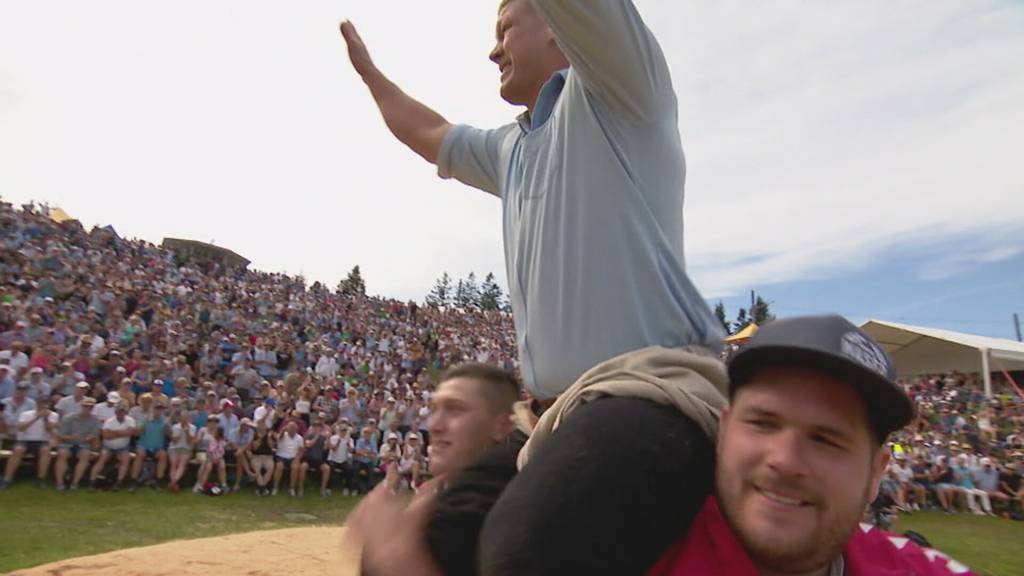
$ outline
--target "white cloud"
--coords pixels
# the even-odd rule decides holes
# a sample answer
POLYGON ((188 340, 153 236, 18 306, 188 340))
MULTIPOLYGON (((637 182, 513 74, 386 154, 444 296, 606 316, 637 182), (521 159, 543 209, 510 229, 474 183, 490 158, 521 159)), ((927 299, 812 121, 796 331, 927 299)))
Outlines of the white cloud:
MULTIPOLYGON (((284 270, 333 283, 359 263, 372 291, 418 299, 443 270, 455 276, 493 271, 503 280, 499 206, 493 198, 437 178, 431 168, 391 139, 364 88, 350 69, 335 25, 341 17, 354 18, 380 65, 402 86, 453 120, 491 126, 508 121, 517 112, 497 100, 497 72, 485 58, 492 39, 493 2, 473 0, 446 3, 308 2, 291 5, 265 1, 147 3, 7 0, 0 7, 0 195, 18 201, 37 199, 60 205, 87 223, 113 223, 121 233, 157 241, 164 235, 212 239, 250 258, 261 269, 284 270)), ((1024 11, 1017 2, 922 0, 903 2, 646 2, 637 2, 668 55, 680 100, 680 123, 688 158, 687 253, 695 279, 710 297, 756 285, 833 274, 877 259, 893 242, 914 241, 1012 225, 1024 219, 1024 177, 1019 169, 1019 139, 1024 127, 1024 11)))

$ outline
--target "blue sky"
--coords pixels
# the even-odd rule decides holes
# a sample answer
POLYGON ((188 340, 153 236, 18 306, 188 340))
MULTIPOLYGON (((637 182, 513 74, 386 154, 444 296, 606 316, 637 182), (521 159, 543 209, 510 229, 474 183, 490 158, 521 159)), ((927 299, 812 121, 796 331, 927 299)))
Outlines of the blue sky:
MULTIPOLYGON (((910 242, 895 246, 854 270, 825 275, 819 278, 754 287, 762 297, 769 301, 774 312, 780 316, 839 312, 858 323, 871 319, 887 320, 900 323, 940 328, 1015 340, 1012 315, 1015 311, 1024 318, 1024 231, 1020 230, 1017 244, 978 252, 964 251, 963 246, 985 246, 987 241, 968 235, 932 243, 910 242)), ((721 298, 732 320, 740 307, 749 308, 749 293, 721 298)))
MULTIPOLYGON (((159 242, 165 235, 215 242, 251 259, 255 268, 298 274, 333 285, 358 263, 372 293, 420 300, 443 270, 456 277, 493 271, 504 282, 499 201, 437 176, 433 168, 395 142, 383 125, 371 98, 350 67, 336 26, 343 17, 355 21, 378 64, 403 88, 453 121, 491 128, 508 122, 520 112, 498 99, 498 68, 486 58, 493 43, 495 0, 391 3, 360 0, 183 0, 172 3, 129 0, 0 1, 0 196, 12 202, 43 201, 62 207, 87 225, 112 223, 123 235, 159 242)), ((710 301, 744 302, 754 287, 786 314, 829 310, 1012 338, 1011 313, 1024 311, 1024 172, 1021 168, 1024 103, 1024 4, 1018 0, 839 0, 833 1, 639 0, 635 3, 664 50, 679 101, 679 126, 686 152, 686 256, 693 280, 710 301)))

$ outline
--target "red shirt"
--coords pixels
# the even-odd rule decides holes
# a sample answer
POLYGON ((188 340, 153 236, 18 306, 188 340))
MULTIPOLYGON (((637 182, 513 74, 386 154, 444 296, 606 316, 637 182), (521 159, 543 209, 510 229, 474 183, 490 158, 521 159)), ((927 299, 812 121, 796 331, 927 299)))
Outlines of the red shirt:
MULTIPOLYGON (((709 496, 685 536, 670 547, 647 576, 689 576, 710 575, 733 576, 757 576, 757 569, 726 522, 714 496, 709 496)), ((845 576, 947 576, 957 574, 974 574, 968 568, 936 550, 920 547, 903 537, 881 531, 870 525, 861 524, 843 550, 845 565, 845 576)))

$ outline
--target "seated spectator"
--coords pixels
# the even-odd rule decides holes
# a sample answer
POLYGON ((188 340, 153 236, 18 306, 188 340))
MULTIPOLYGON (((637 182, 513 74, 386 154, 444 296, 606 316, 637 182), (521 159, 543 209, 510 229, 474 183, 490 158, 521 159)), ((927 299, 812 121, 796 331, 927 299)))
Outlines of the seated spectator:
POLYGON ((969 465, 969 459, 967 454, 960 453, 950 466, 953 472, 954 481, 966 498, 967 506, 974 514, 981 515, 987 514, 994 515, 992 511, 990 500, 987 492, 976 487, 973 478, 972 471, 969 465), (981 509, 975 502, 976 497, 981 503, 981 509))
POLYGON ((423 461, 423 454, 419 436, 416 432, 409 432, 402 450, 402 455, 398 463, 398 471, 402 479, 413 491, 417 490, 420 483, 420 477, 423 461))
POLYGON ((359 494, 366 494, 374 481, 374 470, 378 457, 378 450, 372 435, 374 430, 371 426, 367 426, 362 429, 360 437, 355 441, 354 464, 354 472, 356 476, 356 489, 359 494))
POLYGON ((88 397, 82 401, 79 413, 72 415, 60 421, 57 435, 58 447, 57 460, 55 466, 55 483, 58 491, 64 491, 66 487, 66 476, 69 460, 74 457, 77 461, 70 486, 71 490, 76 490, 90 463, 92 458, 91 450, 98 448, 100 425, 92 415, 92 411, 96 403, 94 398, 88 397))
POLYGON ((98 402, 93 411, 93 417, 102 425, 115 416, 116 408, 121 401, 120 395, 116 392, 109 392, 106 396, 106 402, 98 402))
POLYGON ((382 475, 386 474, 389 467, 397 464, 402 455, 402 448, 399 436, 396 431, 391 431, 387 433, 386 440, 379 450, 378 457, 378 473, 382 475))
POLYGON ((312 469, 320 472, 320 494, 322 499, 328 496, 328 485, 330 477, 330 467, 326 460, 326 450, 331 431, 326 422, 327 413, 318 413, 305 436, 303 453, 298 482, 298 496, 301 497, 305 494, 303 489, 308 471, 312 469))
POLYGON ((268 427, 265 420, 258 420, 254 436, 248 447, 249 456, 256 483, 256 495, 261 496, 266 496, 270 494, 270 484, 272 480, 275 468, 274 456, 276 452, 276 443, 275 436, 268 427))
POLYGON ((276 440, 275 467, 273 483, 272 496, 277 496, 283 474, 286 468, 289 472, 289 495, 293 497, 297 496, 298 483, 304 439, 299 433, 298 423, 294 420, 285 423, 283 432, 278 433, 276 440))
POLYGON ((90 390, 90 385, 84 381, 80 381, 75 384, 71 395, 65 396, 58 401, 55 408, 62 418, 79 412, 81 403, 90 390))
POLYGON ((128 404, 120 400, 115 407, 114 415, 104 421, 101 428, 102 444, 102 450, 91 472, 89 491, 95 492, 97 479, 109 461, 113 458, 117 464, 116 480, 111 489, 116 492, 120 490, 128 472, 131 459, 130 442, 136 431, 136 423, 128 414, 128 404))
POLYGON ((984 457, 979 460, 979 465, 971 470, 969 472, 972 481, 977 490, 985 492, 988 497, 990 502, 1000 501, 1005 503, 1010 499, 999 490, 1000 473, 998 467, 998 463, 988 457, 984 457))
POLYGON ((1000 493, 1002 493, 1009 504, 1008 508, 1011 514, 1016 506, 1019 511, 1019 515, 1016 519, 1024 520, 1024 481, 1022 483, 1021 464, 1011 460, 1006 462, 1004 469, 1000 476, 1000 493))
POLYGON ((191 421, 188 413, 183 411, 178 414, 177 420, 171 427, 168 454, 170 467, 168 489, 176 494, 180 489, 180 482, 184 475, 192 458, 194 446, 197 435, 197 427, 191 421))
POLYGON ((12 453, 7 460, 4 475, 0 483, 0 490, 4 489, 11 484, 17 469, 26 453, 36 454, 37 462, 37 485, 41 488, 45 487, 45 480, 49 471, 51 442, 55 438, 59 423, 59 415, 50 409, 50 398, 42 397, 36 404, 36 409, 21 412, 16 423, 16 441, 12 453))
POLYGON ((216 470, 221 490, 227 492, 227 473, 224 458, 227 446, 227 441, 224 429, 217 421, 210 419, 208 423, 208 427, 203 430, 207 433, 206 446, 206 455, 197 473, 197 481, 193 488, 193 493, 200 493, 204 491, 212 471, 216 470))
POLYGON ((0 412, 0 416, 4 422, 5 434, 11 437, 16 437, 16 431, 17 421, 24 412, 36 410, 36 402, 28 396, 29 387, 27 382, 19 382, 15 387, 13 395, 6 398, 0 399, 0 405, 2 405, 2 412, 0 412))
POLYGON ((948 513, 955 511, 957 505, 965 501, 964 494, 956 483, 953 471, 949 464, 949 460, 947 456, 939 456, 932 468, 931 475, 932 480, 935 486, 937 496, 943 509, 948 513))
POLYGON ((340 422, 335 425, 333 434, 329 440, 328 463, 333 471, 338 473, 341 483, 343 496, 348 496, 354 493, 356 489, 352 456, 354 449, 354 443, 350 435, 349 420, 342 418, 340 422))
POLYGON ((136 419, 138 440, 136 447, 136 455, 132 470, 132 482, 128 490, 132 493, 143 481, 142 476, 144 464, 148 458, 156 459, 156 473, 145 481, 146 485, 155 490, 159 490, 159 482, 163 478, 167 464, 166 441, 170 427, 170 423, 165 416, 165 404, 153 399, 151 412, 136 419))
POLYGON ((250 462, 248 449, 255 436, 255 426, 250 418, 242 418, 239 423, 238 431, 234 438, 229 440, 226 461, 230 464, 233 458, 234 464, 235 480, 232 491, 236 492, 240 491, 243 478, 254 483, 255 475, 250 462))

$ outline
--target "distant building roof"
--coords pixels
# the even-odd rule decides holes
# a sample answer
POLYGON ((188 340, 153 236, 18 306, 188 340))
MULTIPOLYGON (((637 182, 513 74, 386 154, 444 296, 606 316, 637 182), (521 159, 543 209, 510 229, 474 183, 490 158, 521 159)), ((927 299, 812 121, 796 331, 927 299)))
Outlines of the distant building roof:
POLYGON ((229 266, 236 266, 244 268, 250 264, 250 260, 243 257, 231 250, 211 244, 193 240, 173 238, 164 238, 161 246, 176 253, 206 258, 220 261, 229 266))

